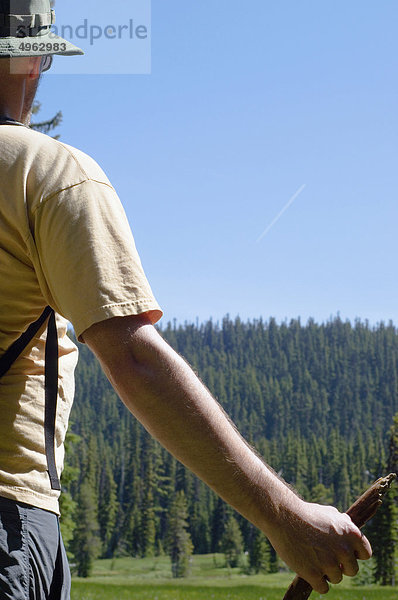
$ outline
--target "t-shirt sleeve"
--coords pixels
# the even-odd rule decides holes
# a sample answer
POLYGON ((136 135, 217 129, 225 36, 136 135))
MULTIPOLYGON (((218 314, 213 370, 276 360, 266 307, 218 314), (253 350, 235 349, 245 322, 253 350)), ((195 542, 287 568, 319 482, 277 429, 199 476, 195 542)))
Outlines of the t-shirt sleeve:
POLYGON ((113 317, 149 313, 153 323, 157 321, 162 315, 143 270, 126 215, 115 190, 107 183, 95 181, 89 179, 59 192, 41 202, 37 207, 32 217, 34 244, 33 261, 45 299, 59 313, 71 322, 78 337, 93 324, 113 317))

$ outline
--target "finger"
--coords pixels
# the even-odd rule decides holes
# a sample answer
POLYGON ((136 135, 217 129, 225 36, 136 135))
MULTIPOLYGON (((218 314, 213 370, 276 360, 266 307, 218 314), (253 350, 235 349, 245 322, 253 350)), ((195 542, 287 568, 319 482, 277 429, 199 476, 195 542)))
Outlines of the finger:
POLYGON ((338 565, 334 564, 333 566, 328 567, 325 571, 326 575, 325 576, 329 582, 333 584, 337 584, 341 582, 343 578, 343 574, 341 566, 337 564, 338 565))
POLYGON ((368 560, 372 555, 372 550, 371 545, 368 539, 362 533, 360 541, 358 542, 360 542, 356 548, 356 555, 358 559, 363 560, 368 560))
POLYGON ((359 566, 357 561, 355 557, 351 555, 352 556, 347 556, 344 560, 341 565, 341 569, 343 574, 349 576, 354 577, 352 576, 358 575, 357 574, 359 570, 359 566))
POLYGON ((353 549, 346 548, 346 550, 339 554, 339 558, 341 563, 342 571, 345 575, 351 576, 355 576, 359 570, 358 559, 367 560, 371 555, 372 551, 369 543, 367 539, 363 536, 355 545, 359 549, 356 551, 351 550, 353 549))
POLYGON ((352 521, 350 517, 345 513, 345 516, 347 516, 350 522, 351 526, 354 525, 355 530, 354 531, 355 539, 354 546, 356 557, 361 560, 368 560, 372 555, 372 549, 369 541, 352 521))
POLYGON ((329 591, 329 585, 327 580, 326 577, 322 577, 313 584, 311 584, 314 590, 320 594, 323 595, 327 594, 329 591))
POLYGON ((319 572, 315 572, 310 573, 301 577, 308 582, 315 591, 322 595, 328 593, 329 589, 327 578, 319 575, 319 572))

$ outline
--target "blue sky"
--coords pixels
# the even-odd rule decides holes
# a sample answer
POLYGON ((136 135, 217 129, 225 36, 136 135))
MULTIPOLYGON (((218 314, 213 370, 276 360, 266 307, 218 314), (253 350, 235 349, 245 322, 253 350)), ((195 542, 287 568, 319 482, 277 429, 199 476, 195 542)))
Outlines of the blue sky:
MULTIPOLYGON (((220 319, 226 314, 248 318, 269 317, 326 320, 340 312, 341 318, 398 321, 398 287, 396 269, 398 250, 397 146, 398 54, 396 29, 398 5, 395 0, 368 1, 248 0, 244 3, 233 0, 152 0, 152 15, 149 29, 151 74, 87 75, 80 57, 58 57, 72 65, 75 74, 45 74, 38 94, 44 118, 62 109, 64 120, 60 130, 62 140, 89 153, 99 162, 121 195, 147 275, 168 320, 220 319), (303 186, 301 193, 260 241, 261 234, 303 186)), ((125 41, 117 45, 108 40, 98 41, 98 56, 111 55, 117 73, 137 46, 125 41)), ((88 4, 77 3, 73 13, 94 23, 96 15, 109 10, 109 1, 97 0, 98 14, 88 4)), ((134 4, 118 0, 111 23, 120 23, 134 13, 134 4)), ((58 0, 56 10, 65 19, 71 4, 58 0)), ((79 39, 92 58, 97 47, 79 39)))

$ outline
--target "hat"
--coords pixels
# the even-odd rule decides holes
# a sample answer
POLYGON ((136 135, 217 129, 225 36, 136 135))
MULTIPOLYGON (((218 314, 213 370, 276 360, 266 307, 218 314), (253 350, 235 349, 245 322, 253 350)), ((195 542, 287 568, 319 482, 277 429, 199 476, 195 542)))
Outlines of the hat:
POLYGON ((9 57, 7 58, 34 56, 53 55, 83 55, 83 51, 68 41, 56 35, 51 31, 51 27, 55 20, 55 13, 50 4, 50 0, 0 0, 0 58, 9 57))

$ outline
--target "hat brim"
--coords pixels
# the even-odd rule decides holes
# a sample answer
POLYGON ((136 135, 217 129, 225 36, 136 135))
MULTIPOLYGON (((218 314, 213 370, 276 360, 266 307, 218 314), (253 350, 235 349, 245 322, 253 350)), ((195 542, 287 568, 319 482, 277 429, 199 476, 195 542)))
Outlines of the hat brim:
POLYGON ((83 55, 84 51, 70 42, 50 32, 32 37, 0 37, 0 57, 7 58, 38 56, 49 55, 62 55, 66 56, 79 55, 83 55))

